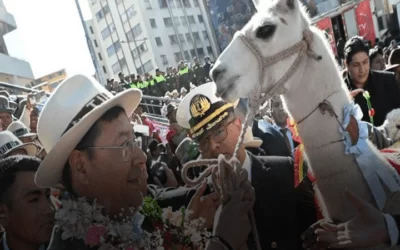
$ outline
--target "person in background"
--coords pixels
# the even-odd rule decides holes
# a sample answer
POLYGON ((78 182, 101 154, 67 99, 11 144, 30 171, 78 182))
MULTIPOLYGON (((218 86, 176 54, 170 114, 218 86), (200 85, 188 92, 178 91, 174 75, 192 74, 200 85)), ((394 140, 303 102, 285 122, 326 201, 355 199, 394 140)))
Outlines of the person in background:
POLYGON ((45 250, 50 240, 53 229, 55 210, 50 198, 50 188, 39 188, 34 182, 34 176, 41 162, 39 159, 28 156, 19 155, 0 160, 0 224, 5 230, 2 236, 0 232, 0 250, 15 250, 19 249, 28 250, 45 250))
POLYGON ((183 99, 186 95, 188 91, 183 87, 182 87, 180 91, 181 97, 180 95, 180 99, 183 99))
POLYGON ((294 149, 298 146, 297 142, 293 140, 293 135, 290 129, 288 128, 287 123, 289 117, 283 106, 283 104, 279 96, 274 96, 271 100, 271 114, 274 121, 273 127, 281 133, 284 139, 286 145, 292 156, 294 149))
POLYGON ((344 49, 345 43, 343 39, 341 38, 339 38, 337 44, 337 55, 338 61, 340 66, 343 66, 344 53, 344 49))
POLYGON ((193 62, 192 69, 194 74, 193 83, 193 84, 197 86, 205 83, 206 81, 205 76, 206 78, 204 67, 201 66, 197 57, 194 57, 193 62))
POLYGON ((188 131, 180 126, 177 121, 177 116, 176 118, 177 113, 177 109, 178 109, 175 104, 171 103, 167 106, 167 113, 166 117, 168 118, 169 122, 169 129, 166 138, 171 150, 174 154, 176 149, 183 139, 187 137, 188 133, 188 131))
POLYGON ((120 81, 119 86, 121 90, 119 91, 125 90, 130 88, 129 82, 125 80, 127 79, 125 77, 123 73, 124 72, 119 72, 118 75, 120 81))
POLYGON ((0 134, 0 159, 8 157, 14 155, 26 155, 35 156, 38 154, 39 150, 38 146, 34 143, 30 142, 31 143, 24 143, 19 140, 12 132, 8 131, 1 131, 0 134))
POLYGON ((374 48, 369 50, 369 58, 371 66, 371 70, 376 70, 380 71, 385 70, 385 61, 383 57, 383 52, 377 47, 374 48))
POLYGON ((37 135, 38 134, 29 132, 28 128, 20 121, 19 120, 11 123, 7 130, 11 132, 16 136, 24 143, 34 142, 37 137, 37 135))
POLYGON ((388 64, 386 68, 386 71, 392 72, 395 74, 397 85, 400 91, 400 66, 400 48, 396 49, 394 49, 391 53, 389 57, 388 64))
POLYGON ((11 108, 8 98, 4 96, 0 96, 0 118, 2 121, 2 129, 3 131, 7 129, 10 124, 12 123, 13 119, 13 115, 15 111, 13 108, 11 108))
POLYGON ((205 76, 207 81, 211 80, 210 79, 210 71, 213 66, 213 65, 209 56, 207 56, 204 58, 204 62, 203 67, 205 76))
POLYGON ((139 105, 134 112, 140 119, 143 125, 145 125, 149 127, 150 137, 152 137, 158 141, 159 142, 161 142, 162 141, 158 131, 151 120, 146 116, 144 114, 143 109, 143 105, 139 105))
POLYGON ((362 92, 367 91, 369 92, 371 105, 374 110, 373 123, 374 126, 382 126, 387 114, 392 110, 400 107, 400 92, 396 84, 396 79, 393 73, 380 71, 375 71, 370 69, 370 63, 368 53, 368 49, 365 45, 362 37, 353 37, 345 44, 345 65, 347 70, 344 75, 344 80, 348 88, 352 93, 355 103, 359 105, 364 115, 362 119, 364 121, 370 122, 369 111, 367 101, 362 92))
MULTIPOLYGON (((308 227, 316 221, 316 211, 311 183, 306 177, 296 189, 293 182, 294 166, 292 157, 256 156, 246 151, 245 145, 241 145, 237 152, 237 159, 248 174, 248 178, 254 189, 257 198, 253 210, 262 249, 301 249, 302 242, 300 236, 308 227)), ((190 130, 191 138, 197 143, 202 159, 216 159, 221 153, 228 158, 232 157, 242 130, 242 124, 239 118, 235 116, 233 104, 227 103, 217 96, 215 83, 210 82, 199 86, 190 92, 182 101, 177 112, 178 121, 181 126, 190 130)), ((254 249, 253 242, 248 242, 248 249, 254 249)))

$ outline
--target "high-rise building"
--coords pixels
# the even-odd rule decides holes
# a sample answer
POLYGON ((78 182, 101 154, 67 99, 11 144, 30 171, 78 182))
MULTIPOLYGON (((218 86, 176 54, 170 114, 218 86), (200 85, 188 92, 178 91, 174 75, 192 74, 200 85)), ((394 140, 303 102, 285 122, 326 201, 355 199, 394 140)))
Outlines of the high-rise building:
POLYGON ((89 5, 94 19, 86 22, 100 64, 103 72, 107 78, 116 78, 119 71, 129 74, 143 74, 147 72, 153 73, 157 67, 164 71, 167 66, 176 67, 181 60, 192 62, 194 57, 199 58, 201 63, 206 55, 213 59, 218 54, 217 45, 210 30, 208 20, 203 13, 202 0, 145 0, 141 1, 135 0, 89 0, 89 5))
POLYGON ((30 64, 26 61, 10 56, 8 52, 6 44, 4 39, 4 35, 15 30, 17 27, 16 22, 13 15, 7 12, 7 11, 2 0, 0 0, 0 81, 17 85, 22 86, 29 85, 34 78, 32 70, 30 64))

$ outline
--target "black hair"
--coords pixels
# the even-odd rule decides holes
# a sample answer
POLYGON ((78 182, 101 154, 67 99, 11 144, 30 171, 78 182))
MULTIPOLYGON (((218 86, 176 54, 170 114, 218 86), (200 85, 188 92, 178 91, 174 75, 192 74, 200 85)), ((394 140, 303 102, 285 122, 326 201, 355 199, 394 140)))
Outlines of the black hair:
POLYGON ((35 157, 24 155, 14 155, 16 156, 11 156, 0 160, 0 203, 3 203, 10 207, 12 204, 12 199, 9 192, 11 188, 15 181, 16 174, 20 172, 36 172, 39 167, 41 160, 35 157))
POLYGON ((363 52, 367 54, 365 55, 369 55, 369 51, 368 47, 364 42, 363 38, 358 36, 354 36, 346 42, 344 50, 344 58, 347 64, 350 64, 354 55, 360 52, 363 52))
POLYGON ((382 50, 377 47, 374 48, 369 50, 369 59, 371 63, 375 57, 380 54, 381 55, 383 56, 383 54, 382 50))
MULTIPOLYGON (((95 141, 101 133, 101 122, 110 122, 117 118, 121 113, 126 112, 123 108, 119 106, 115 106, 106 111, 92 126, 88 131, 83 137, 75 148, 77 150, 82 150, 80 151, 86 150, 88 154, 89 159, 93 159, 93 151, 88 147, 92 147, 95 141)), ((70 165, 68 160, 67 160, 64 167, 62 175, 62 183, 65 187, 66 191, 72 194, 76 194, 72 186, 72 173, 70 165)))

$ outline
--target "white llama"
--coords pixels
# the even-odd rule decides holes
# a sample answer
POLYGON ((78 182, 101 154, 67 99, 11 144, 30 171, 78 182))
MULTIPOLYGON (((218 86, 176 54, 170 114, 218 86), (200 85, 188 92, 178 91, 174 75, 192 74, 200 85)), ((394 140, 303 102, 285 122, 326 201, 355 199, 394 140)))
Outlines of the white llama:
POLYGON ((341 221, 351 219, 355 211, 345 197, 343 192, 347 188, 382 210, 389 207, 390 213, 398 213, 400 209, 400 200, 393 201, 393 195, 399 195, 399 176, 366 139, 364 127, 354 119, 357 115, 349 99, 349 94, 341 78, 328 42, 321 31, 311 25, 307 14, 298 0, 253 0, 258 12, 234 38, 218 59, 211 73, 213 79, 217 85, 217 94, 230 103, 240 97, 249 97, 253 100, 259 98, 264 99, 276 94, 282 95, 286 108, 298 125, 298 130, 304 144, 309 164, 316 178, 316 192, 325 218, 341 221), (348 153, 349 147, 365 149, 362 154, 348 153), (343 139, 345 135, 351 137, 346 145, 343 139), (390 207, 386 202, 391 202, 390 207))

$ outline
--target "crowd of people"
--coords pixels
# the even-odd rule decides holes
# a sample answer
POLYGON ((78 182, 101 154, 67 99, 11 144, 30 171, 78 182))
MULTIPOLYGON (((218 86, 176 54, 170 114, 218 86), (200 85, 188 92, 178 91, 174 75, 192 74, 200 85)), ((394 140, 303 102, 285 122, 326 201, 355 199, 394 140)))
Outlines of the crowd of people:
POLYGON ((178 98, 180 96, 186 93, 195 86, 197 86, 209 81, 209 74, 212 64, 210 57, 206 56, 204 59, 204 63, 201 63, 197 57, 193 58, 193 63, 189 63, 186 61, 180 61, 177 67, 167 67, 165 73, 159 69, 156 69, 154 76, 149 73, 145 73, 144 75, 138 75, 136 76, 133 74, 126 76, 122 72, 118 73, 118 79, 107 79, 106 87, 109 91, 117 93, 130 88, 134 88, 141 89, 144 95, 148 95, 160 97, 167 96, 178 98))
MULTIPOLYGON (((262 249, 316 249, 366 247, 383 243, 389 245, 399 244, 400 216, 381 213, 349 192, 348 198, 358 210, 355 218, 347 222, 333 223, 322 219, 313 187, 314 178, 311 173, 294 184, 294 163, 299 160, 294 152, 302 142, 278 95, 269 100, 268 108, 257 113, 245 133, 243 143, 235 154, 242 167, 237 191, 228 191, 229 199, 223 201, 213 179, 222 177, 216 173, 196 186, 188 185, 187 179, 200 178, 208 166, 198 166, 182 172, 184 164, 194 160, 217 159, 221 154, 229 158, 234 154, 247 112, 248 100, 243 98, 233 103, 227 103, 216 95, 216 85, 208 79, 211 63, 208 58, 202 66, 195 58, 192 66, 182 61, 177 69, 168 68, 166 73, 157 70, 154 76, 147 74, 143 77, 119 75, 119 83, 111 78, 104 87, 93 78, 78 74, 67 79, 49 96, 35 100, 30 93, 25 99, 16 101, 6 90, 0 91, 0 234, 0 250, 21 249, 27 250, 98 249, 190 249, 203 249, 198 245, 204 235, 195 233, 206 228, 205 248, 209 250, 230 249, 258 249, 257 240, 262 249), (169 120, 168 131, 164 139, 149 115, 143 95, 164 96, 166 92, 172 92, 173 96, 163 101, 163 108, 159 111, 169 120), (178 217, 180 222, 201 220, 194 231, 182 231, 181 235, 188 236, 182 241, 178 240, 180 233, 172 235, 172 223, 160 224, 159 217, 166 217, 172 221, 178 217), (179 96, 174 92, 180 88, 188 89, 179 96), (175 215, 186 207, 187 214, 175 215), (152 238, 156 232, 163 232, 159 238, 152 238), (255 226, 249 216, 249 211, 254 215, 255 226)), ((380 50, 376 48, 370 50, 361 37, 353 37, 346 42, 343 51, 344 70, 342 78, 350 91, 350 96, 361 108, 364 115, 362 119, 370 128, 370 140, 384 155, 395 169, 400 173, 400 88, 398 84, 396 56, 400 49, 393 45, 387 61, 378 61, 380 50)))

